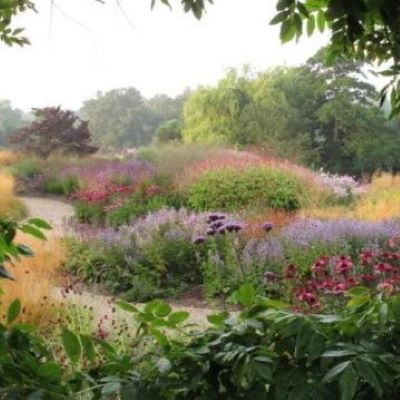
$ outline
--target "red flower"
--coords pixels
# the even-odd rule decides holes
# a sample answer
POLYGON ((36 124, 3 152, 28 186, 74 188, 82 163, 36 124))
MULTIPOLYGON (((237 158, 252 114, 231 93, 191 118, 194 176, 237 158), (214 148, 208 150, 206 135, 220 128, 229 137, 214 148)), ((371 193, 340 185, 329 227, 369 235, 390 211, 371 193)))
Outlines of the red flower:
POLYGON ((363 251, 360 255, 360 259, 362 264, 365 265, 369 265, 372 263, 374 255, 372 252, 373 251, 363 251))
POLYGON ((286 268, 284 272, 284 274, 285 278, 290 279, 294 278, 296 275, 297 271, 297 267, 293 264, 289 264, 286 268))
POLYGON ((312 292, 305 290, 302 291, 296 295, 297 300, 303 302, 304 302, 311 306, 316 306, 314 305, 319 304, 316 297, 312 292))
POLYGON ((387 272, 391 272, 393 269, 393 268, 390 264, 381 262, 381 263, 376 264, 374 267, 374 272, 377 274, 379 274, 387 272))
POLYGON ((352 269, 353 265, 352 261, 351 261, 350 257, 346 256, 340 256, 339 260, 336 262, 335 269, 336 273, 345 275, 346 274, 352 269))
POLYGON ((324 256, 322 257, 321 257, 312 265, 311 270, 316 274, 324 274, 326 271, 326 267, 328 263, 328 258, 324 256))

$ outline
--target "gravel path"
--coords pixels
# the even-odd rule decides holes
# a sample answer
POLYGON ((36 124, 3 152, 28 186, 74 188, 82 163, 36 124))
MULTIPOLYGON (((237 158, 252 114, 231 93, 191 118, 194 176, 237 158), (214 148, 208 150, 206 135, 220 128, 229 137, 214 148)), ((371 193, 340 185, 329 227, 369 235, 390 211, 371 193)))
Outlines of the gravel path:
POLYGON ((48 222, 53 226, 53 230, 46 234, 57 237, 63 236, 68 233, 68 221, 74 214, 74 208, 69 204, 55 199, 31 197, 22 197, 20 198, 26 206, 30 217, 39 217, 46 220, 48 222))
MULTIPOLYGON (((68 220, 74 216, 74 210, 71 205, 60 200, 48 198, 28 197, 19 198, 25 203, 30 217, 39 217, 44 219, 53 226, 53 230, 45 233, 55 238, 71 234, 71 230, 68 226, 68 220)), ((95 294, 88 292, 83 292, 79 294, 71 293, 66 297, 69 301, 89 307, 94 310, 96 320, 100 319, 105 315, 110 315, 113 308, 111 297, 95 294)), ((206 324, 206 316, 214 312, 207 307, 203 308, 170 304, 176 310, 188 311, 191 315, 190 322, 203 325, 206 324)), ((55 296, 62 298, 61 289, 57 288, 55 296)))

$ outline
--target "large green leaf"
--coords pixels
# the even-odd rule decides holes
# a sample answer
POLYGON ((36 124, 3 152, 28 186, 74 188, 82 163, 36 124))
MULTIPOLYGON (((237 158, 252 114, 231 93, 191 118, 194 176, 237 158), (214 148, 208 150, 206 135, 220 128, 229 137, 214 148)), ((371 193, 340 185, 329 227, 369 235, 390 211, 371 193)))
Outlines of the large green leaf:
POLYGON ((15 299, 10 305, 7 311, 7 323, 10 324, 15 321, 15 320, 18 316, 20 314, 21 308, 21 303, 19 299, 15 299))
POLYGON ((62 333, 62 340, 64 348, 65 351, 68 356, 72 362, 76 363, 80 361, 81 355, 81 346, 79 338, 72 332, 69 330, 65 328, 62 333))

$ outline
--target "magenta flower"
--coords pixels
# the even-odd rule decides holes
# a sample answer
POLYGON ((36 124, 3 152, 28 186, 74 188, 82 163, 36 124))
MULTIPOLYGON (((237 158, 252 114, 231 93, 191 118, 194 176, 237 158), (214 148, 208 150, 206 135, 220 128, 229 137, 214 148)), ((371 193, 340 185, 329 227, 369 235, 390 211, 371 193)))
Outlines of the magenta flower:
POLYGON ((390 272, 393 271, 393 267, 390 264, 381 262, 381 263, 376 264, 374 267, 374 272, 377 274, 381 274, 386 272, 390 272))
POLYGON ((262 229, 267 232, 271 231, 273 228, 273 223, 271 222, 266 222, 262 225, 262 229))

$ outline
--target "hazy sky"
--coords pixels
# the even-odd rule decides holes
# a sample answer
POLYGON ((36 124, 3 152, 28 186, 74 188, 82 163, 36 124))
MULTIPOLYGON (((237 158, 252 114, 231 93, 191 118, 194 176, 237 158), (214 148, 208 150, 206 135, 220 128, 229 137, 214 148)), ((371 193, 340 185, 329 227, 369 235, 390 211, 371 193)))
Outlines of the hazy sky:
POLYGON ((35 106, 57 105, 77 109, 83 100, 94 96, 98 90, 105 91, 113 88, 132 86, 137 88, 146 96, 162 93, 176 95, 187 87, 214 83, 223 75, 226 68, 249 64, 260 70, 277 65, 296 65, 303 62, 325 43, 326 37, 318 35, 311 39, 305 38, 298 43, 280 45, 278 27, 269 26, 269 21, 274 15, 275 0, 216 0, 200 23, 191 15, 183 13, 177 4, 172 12, 160 3, 154 10, 150 11, 150 0, 121 0, 123 11, 118 7, 116 0, 107 0, 107 6, 92 0, 54 0, 54 5, 51 9, 51 0, 37 0, 38 14, 28 13, 20 17, 17 26, 25 26, 32 45, 24 48, 0 46, 0 56, 3 61, 0 76, 0 98, 10 98, 15 106, 25 109, 35 106))

